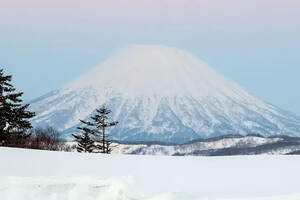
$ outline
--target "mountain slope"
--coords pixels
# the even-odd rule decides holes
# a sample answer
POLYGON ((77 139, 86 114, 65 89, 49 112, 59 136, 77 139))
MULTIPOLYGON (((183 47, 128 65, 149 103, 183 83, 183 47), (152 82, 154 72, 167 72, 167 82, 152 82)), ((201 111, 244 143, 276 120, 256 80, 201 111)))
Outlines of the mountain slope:
MULTIPOLYGON (((188 143, 179 145, 169 144, 141 143, 131 143, 117 144, 111 153, 118 154, 126 154, 149 155, 183 156, 218 156, 241 155, 260 155, 264 154, 273 155, 285 155, 289 154, 295 155, 299 155, 300 147, 300 138, 284 136, 280 136, 264 137, 257 135, 249 135, 245 136, 237 135, 227 135, 225 136, 220 136, 212 138, 195 140, 188 143)), ((69 142, 68 145, 76 152, 76 142, 69 142)))
POLYGON ((68 136, 75 131, 80 119, 88 119, 95 110, 104 104, 113 110, 112 118, 121 122, 118 126, 111 130, 114 139, 126 141, 158 141, 182 143, 195 139, 230 134, 260 134, 266 136, 283 134, 293 136, 300 136, 300 118, 250 95, 237 85, 216 72, 206 64, 185 51, 163 46, 146 46, 134 45, 120 51, 99 66, 70 83, 63 88, 31 102, 31 109, 38 114, 32 121, 35 126, 51 125, 58 128, 68 136))

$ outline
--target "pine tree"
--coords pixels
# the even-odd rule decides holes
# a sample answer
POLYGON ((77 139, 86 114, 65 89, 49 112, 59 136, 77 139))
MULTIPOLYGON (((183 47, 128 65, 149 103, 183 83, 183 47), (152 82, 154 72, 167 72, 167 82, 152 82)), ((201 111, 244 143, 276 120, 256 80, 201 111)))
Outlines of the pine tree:
MULTIPOLYGON (((93 131, 86 126, 87 127, 79 127, 77 128, 83 132, 83 133, 84 134, 80 135, 73 134, 73 138, 74 136, 76 143, 77 141, 77 151, 81 153, 83 152, 88 153, 92 153, 96 147, 95 144, 95 143, 91 138, 92 133, 93 135, 93 131)), ((81 120, 82 123, 87 124, 87 122, 81 120)))
POLYGON ((7 75, 9 76, 4 75, 3 69, 0 69, 0 146, 17 145, 20 141, 24 139, 26 130, 32 128, 31 123, 30 125, 29 119, 35 116, 35 113, 28 111, 29 104, 23 105, 22 104, 21 96, 24 94, 21 92, 16 94, 15 90, 16 90, 10 82, 12 81, 12 75, 7 75))
MULTIPOLYGON (((111 112, 110 110, 103 106, 102 108, 96 110, 96 114, 90 118, 92 122, 88 122, 81 120, 82 123, 86 125, 86 126, 83 131, 88 133, 92 136, 94 141, 100 136, 100 142, 98 139, 97 142, 98 144, 93 147, 98 150, 102 153, 107 153, 107 154, 111 153, 112 147, 111 145, 112 143, 109 136, 106 131, 107 128, 115 126, 119 123, 117 122, 109 122, 108 120, 108 116, 111 112)), ((82 128, 78 128, 82 130, 84 129, 82 128)))
POLYGON ((95 122, 92 123, 96 128, 97 133, 100 133, 102 137, 101 145, 102 147, 102 153, 106 153, 107 154, 111 153, 111 145, 112 143, 110 139, 110 136, 107 134, 106 129, 110 127, 116 126, 118 123, 117 121, 113 122, 109 122, 108 120, 108 116, 111 112, 112 111, 108 109, 104 106, 101 108, 96 110, 96 115, 90 118, 95 122))

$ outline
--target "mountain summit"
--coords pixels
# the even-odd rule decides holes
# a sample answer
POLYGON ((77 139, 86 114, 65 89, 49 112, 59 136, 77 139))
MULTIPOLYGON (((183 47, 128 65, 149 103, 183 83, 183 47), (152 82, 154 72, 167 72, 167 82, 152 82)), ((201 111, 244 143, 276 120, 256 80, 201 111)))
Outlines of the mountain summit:
POLYGON ((199 97, 210 96, 224 96, 220 93, 224 93, 230 96, 235 96, 244 93, 238 86, 227 80, 216 72, 206 64, 187 52, 182 50, 171 48, 164 46, 141 46, 135 45, 124 49, 98 67, 76 80, 70 83, 67 87, 71 89, 76 89, 89 87, 93 87, 102 90, 103 86, 116 89, 124 95, 134 97, 144 95, 151 96, 155 95, 162 96, 172 96, 176 95, 183 96, 195 96, 199 97))
POLYGON ((68 84, 64 88, 50 93, 31 102, 31 110, 35 111, 37 115, 32 122, 34 126, 44 126, 49 125, 57 128, 68 136, 75 131, 80 119, 88 119, 96 109, 105 104, 113 111, 113 119, 119 121, 119 125, 111 130, 114 139, 125 141, 156 141, 182 143, 195 139, 230 134, 260 134, 266 136, 278 135, 283 134, 293 136, 300 136, 300 118, 250 95, 236 84, 219 74, 203 62, 186 51, 157 45, 133 45, 122 50, 94 69, 68 84))

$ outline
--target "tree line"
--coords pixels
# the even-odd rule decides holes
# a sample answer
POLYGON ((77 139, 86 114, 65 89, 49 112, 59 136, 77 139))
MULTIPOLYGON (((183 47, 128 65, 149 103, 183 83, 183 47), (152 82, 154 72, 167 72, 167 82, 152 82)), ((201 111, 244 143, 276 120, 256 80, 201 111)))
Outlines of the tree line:
MULTIPOLYGON (((5 75, 3 69, 0 69, 0 146, 13 147, 48 150, 59 151, 71 151, 70 147, 66 145, 60 132, 51 127, 41 128, 33 128, 29 120, 35 117, 35 113, 28 110, 29 104, 23 105, 21 98, 23 94, 22 92, 16 92, 16 88, 11 83, 12 79, 12 75, 5 75)), ((91 117, 89 121, 80 120, 82 126, 77 128, 80 133, 72 134, 77 144, 76 148, 78 152, 91 153, 103 153, 110 154, 113 148, 111 139, 106 130, 110 127, 116 126, 119 122, 109 122, 109 115, 112 111, 104 106, 94 112, 97 113, 91 117)))

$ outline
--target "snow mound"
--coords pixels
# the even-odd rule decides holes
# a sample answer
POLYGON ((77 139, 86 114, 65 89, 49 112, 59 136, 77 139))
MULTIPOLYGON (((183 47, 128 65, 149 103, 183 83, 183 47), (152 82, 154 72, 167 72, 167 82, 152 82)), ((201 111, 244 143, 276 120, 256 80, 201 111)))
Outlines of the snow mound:
MULTIPOLYGON (((16 177, 2 177, 0 181, 0 190, 1 200, 35 200, 39 199, 46 200, 83 200, 81 199, 90 200, 180 200, 184 199, 193 200, 207 200, 208 198, 201 198, 201 194, 196 195, 180 194, 173 192, 167 192, 159 194, 147 194, 149 195, 142 194, 138 191, 134 190, 132 180, 125 178, 104 179, 100 179, 89 177, 72 177, 74 178, 66 177, 67 178, 55 177, 24 178, 16 177)), ((290 195, 284 195, 264 197, 240 198, 209 198, 211 200, 299 200, 300 194, 294 194, 290 195)))
POLYGON ((74 178, 66 177, 65 178, 59 177, 44 177, 34 178, 6 177, 2 177, 0 183, 0 194, 2 200, 35 200, 39 199, 46 200, 62 200, 60 199, 69 200, 83 200, 81 199, 90 200, 102 199, 109 200, 113 200, 120 199, 129 200, 128 188, 132 184, 130 178, 106 179, 100 179, 89 177, 72 177, 74 178))

